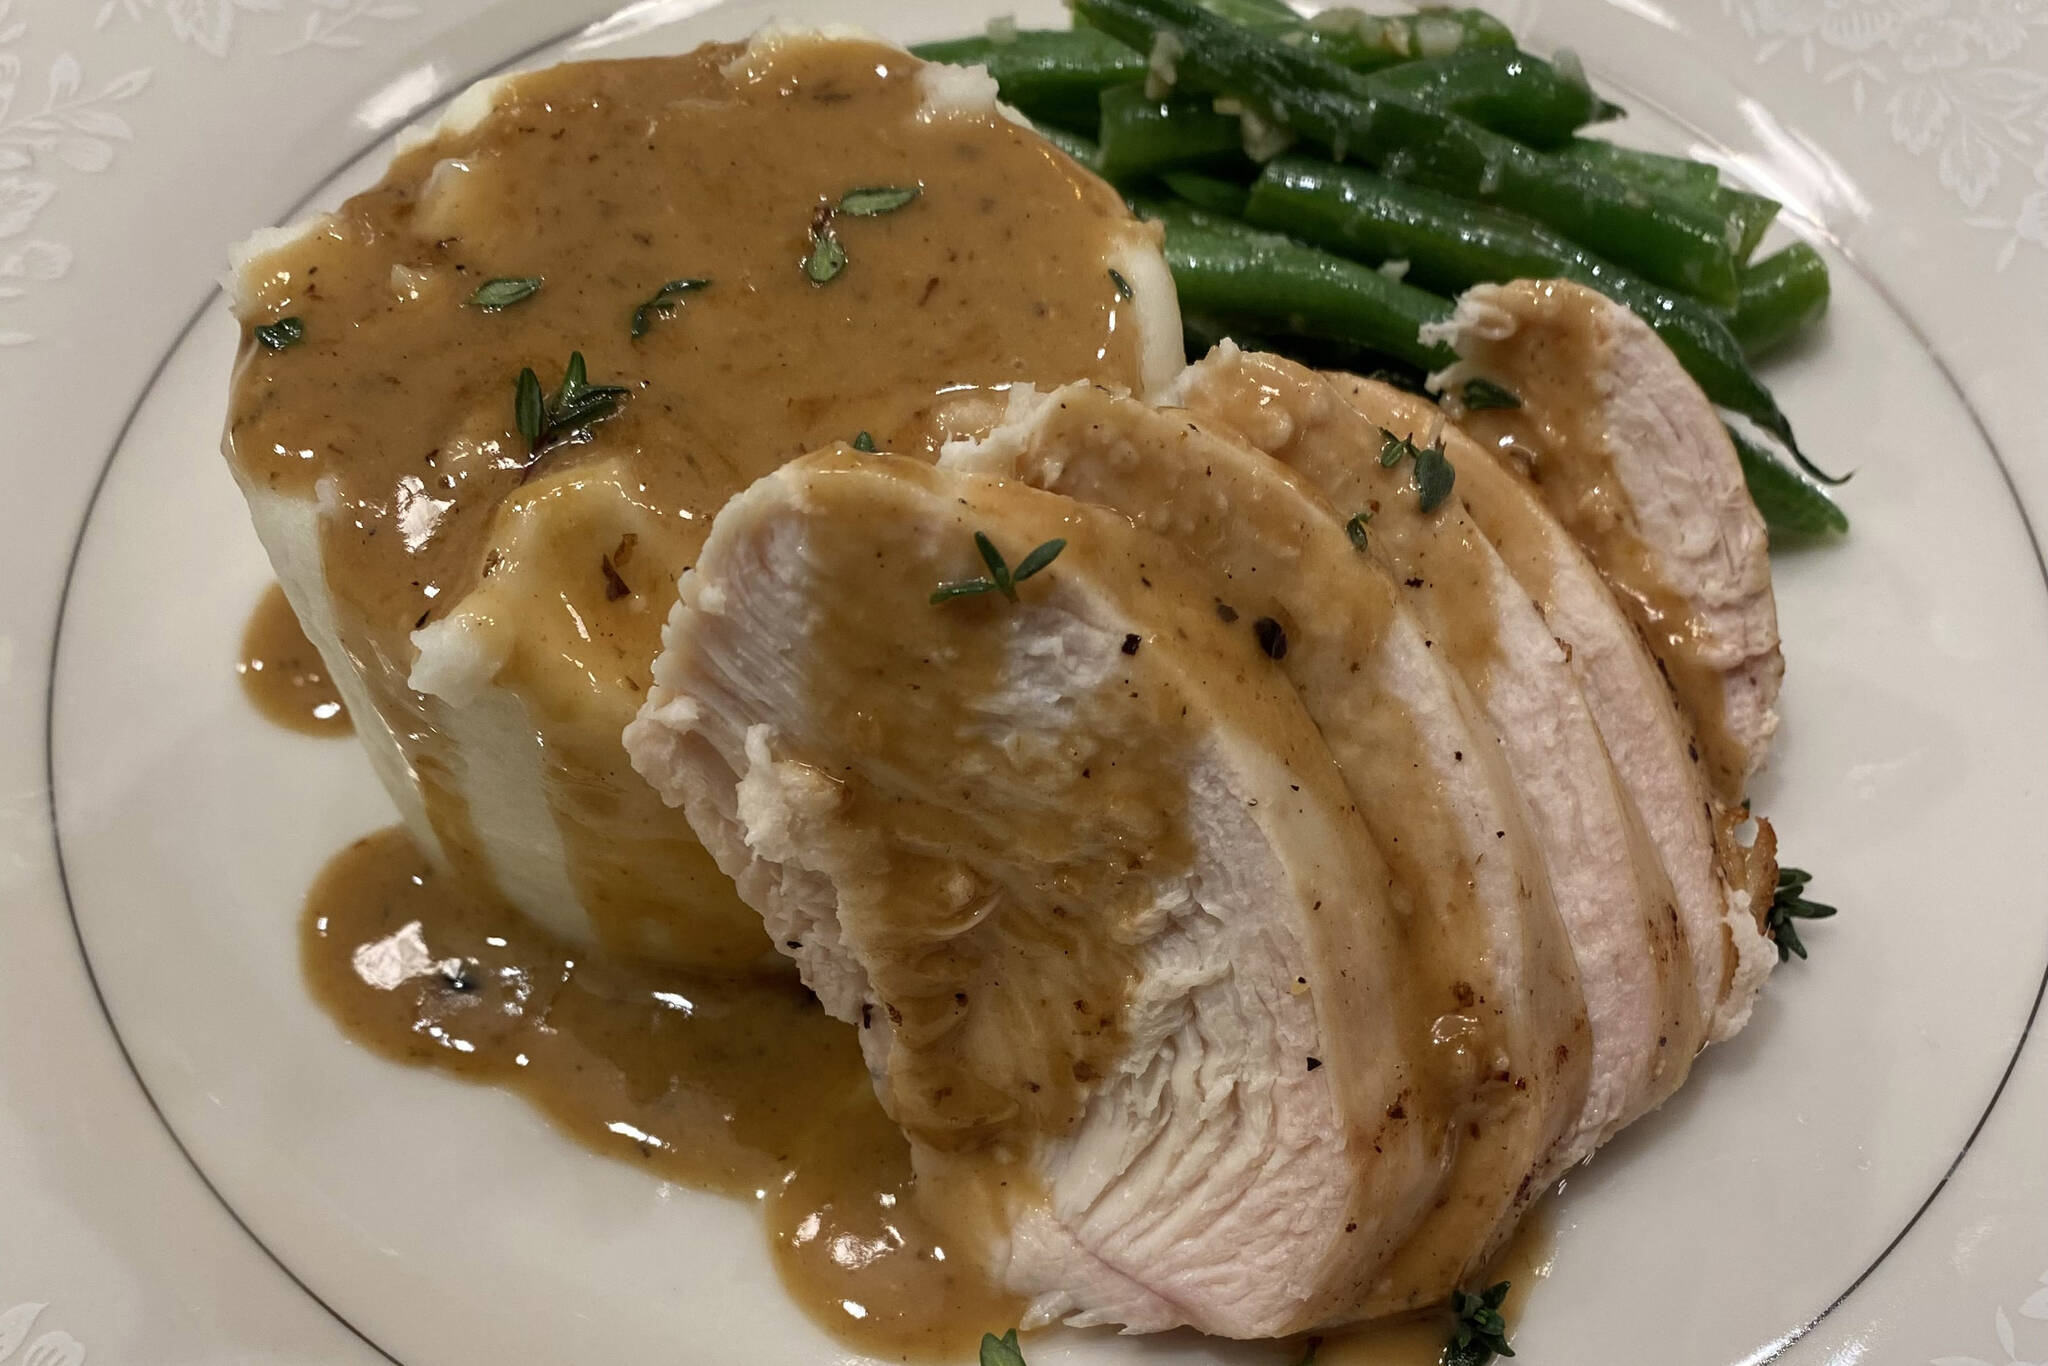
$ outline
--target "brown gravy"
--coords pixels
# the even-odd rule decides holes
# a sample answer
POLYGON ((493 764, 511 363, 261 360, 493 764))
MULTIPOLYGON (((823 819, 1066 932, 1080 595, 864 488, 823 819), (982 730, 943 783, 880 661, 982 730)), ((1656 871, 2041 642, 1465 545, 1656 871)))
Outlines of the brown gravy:
POLYGON ((236 666, 246 697, 267 720, 298 733, 333 738, 353 734, 348 712, 324 664, 309 640, 279 586, 273 583, 264 593, 246 623, 236 666))
POLYGON ((851 1347, 891 1360, 967 1360, 984 1332, 1015 1325, 1022 1304, 990 1287, 979 1268, 951 1254, 914 1207, 907 1144, 875 1099, 852 1029, 828 1018, 796 981, 707 979, 588 956, 532 927, 516 913, 470 894, 431 864, 395 827, 360 839, 331 860, 308 896, 301 927, 303 965, 315 997, 352 1039, 393 1060, 506 1087, 524 1096, 575 1141, 677 1183, 761 1202, 779 1270, 795 1302, 851 1347))
POLYGON ((491 618, 512 642, 495 684, 525 708, 539 753, 541 787, 582 913, 599 943, 705 970, 746 970, 767 948, 758 925, 680 822, 628 770, 617 738, 640 704, 677 572, 691 563, 713 516, 735 492, 797 453, 867 432, 882 449, 929 452, 948 433, 945 394, 1021 381, 1139 383, 1135 317, 1103 263, 1110 245, 1136 230, 1117 194, 1029 132, 993 115, 921 117, 920 63, 893 47, 856 41, 794 43, 765 55, 717 44, 678 57, 570 64, 515 77, 480 122, 400 153, 380 184, 252 264, 226 446, 245 489, 303 504, 322 489, 321 556, 339 638, 404 755, 391 769, 448 778, 421 784, 431 832, 448 865, 488 878, 493 863, 446 799, 471 761, 448 740, 451 706, 407 687, 415 629, 467 608, 491 618), (574 350, 585 356, 588 383, 625 388, 617 413, 536 459, 515 421, 515 379, 529 366, 552 394, 574 350), (803 271, 817 212, 857 187, 921 187, 916 199, 889 213, 835 220, 847 265, 822 285, 803 271), (473 302, 485 280, 540 279, 533 294, 492 311, 473 302), (633 317, 667 280, 709 280, 649 316, 636 337, 633 317), (272 350, 257 328, 298 317, 303 340, 272 350))

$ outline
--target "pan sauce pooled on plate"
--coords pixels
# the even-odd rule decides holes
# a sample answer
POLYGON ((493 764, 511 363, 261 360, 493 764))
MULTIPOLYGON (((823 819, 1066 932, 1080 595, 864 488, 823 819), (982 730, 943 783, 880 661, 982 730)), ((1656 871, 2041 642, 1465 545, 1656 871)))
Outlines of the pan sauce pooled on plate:
POLYGON ((1681 1085, 1699 1048, 1740 1028, 1767 961, 1756 896, 1774 873, 1767 825, 1751 849, 1729 834, 1740 779, 1687 747, 1725 722, 1645 626, 1630 592, 1698 583, 1681 550, 1742 584, 1766 716, 1777 656, 1767 563, 1740 519, 1664 532, 1662 493, 1741 477, 1724 439, 1674 444, 1615 400, 1611 370, 1655 379, 1659 412, 1706 404, 1648 331, 1612 328, 1564 364, 1467 349, 1474 370, 1529 387, 1529 412, 1476 444, 1424 399, 1225 346, 1181 373, 1178 310, 1156 239, 1106 186, 997 109, 987 79, 868 41, 774 31, 677 58, 567 65, 470 92, 366 194, 248 256, 236 285, 245 335, 226 447, 261 536, 425 862, 388 836, 339 858, 308 909, 307 968, 330 1012, 374 1048, 515 1086, 595 1147, 626 1134, 669 1175, 714 1188, 767 1188, 784 1277, 806 1305, 870 1350, 955 1350, 1004 1317, 1269 1338, 1403 1312, 1470 1284, 1557 1175, 1681 1085), (1602 489, 1610 521, 1586 526, 1522 465, 1529 454, 1602 489), (782 958, 851 1037, 796 1004, 782 958))

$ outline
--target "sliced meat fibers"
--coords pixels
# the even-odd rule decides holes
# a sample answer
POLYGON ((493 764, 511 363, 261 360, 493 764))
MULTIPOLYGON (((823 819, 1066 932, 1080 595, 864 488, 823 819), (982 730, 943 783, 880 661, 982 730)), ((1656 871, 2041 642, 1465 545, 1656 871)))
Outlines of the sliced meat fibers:
POLYGON ((1294 685, 1326 740, 1390 871, 1388 894, 1434 1019, 1437 1096, 1407 1099, 1410 1114, 1436 1118, 1450 1172, 1428 1221, 1356 1307, 1364 1317, 1441 1300, 1480 1267, 1521 1210, 1531 1173, 1579 1117, 1588 1063, 1587 1032, 1573 958, 1497 742, 1471 696, 1403 599, 1403 589, 1366 549, 1375 531, 1368 521, 1349 522, 1294 472, 1226 433, 1208 431, 1179 410, 1160 410, 1081 383, 1044 395, 1014 390, 1008 420, 985 441, 948 446, 941 463, 1015 479, 1124 513, 1221 577, 1215 613, 1255 636, 1294 685))
POLYGON ((1406 1107, 1424 1087, 1438 1001, 1424 1001, 1374 844, 1315 725, 1258 633, 1218 616, 1216 578, 1121 515, 1041 491, 910 461, 838 452, 804 458, 760 480, 722 510, 666 630, 650 699, 626 737, 636 767, 691 823, 833 1015, 858 1025, 884 1106, 910 1137, 924 1195, 1014 1288, 1035 1296, 1034 1317, 1271 1337, 1349 1316, 1442 1185, 1442 1136, 1406 1107), (980 532, 1015 570, 1034 549, 1065 541, 1056 559, 1012 588, 929 602, 938 584, 993 577, 975 547, 980 532))
POLYGON ((1714 408, 1664 344, 1631 310, 1579 285, 1562 281, 1521 281, 1472 289, 1462 298, 1450 329, 1463 361, 1448 376, 1453 404, 1473 377, 1490 379, 1517 396, 1520 406, 1468 413, 1469 430, 1485 444, 1506 443, 1525 463, 1535 486, 1615 588, 1694 719, 1711 785, 1727 805, 1740 802, 1744 781, 1761 763, 1777 724, 1775 703, 1783 672, 1764 523, 1749 496, 1735 451, 1714 408))
MULTIPOLYGON (((1712 1040, 1724 1039, 1740 1029, 1777 954, 1758 925, 1758 907, 1748 880, 1753 854, 1722 838, 1722 807, 1707 782, 1689 720, 1682 714, 1637 630, 1586 554, 1506 456, 1482 447, 1456 426, 1441 429, 1465 507, 1541 611, 1581 687, 1624 791, 1643 821, 1684 920, 1693 960, 1695 990, 1712 1040)), ((1433 403, 1385 384, 1344 374, 1329 378, 1350 404, 1386 431, 1424 443, 1443 416, 1433 403)))
POLYGON ((1689 948, 1669 884, 1613 769, 1590 709, 1555 637, 1495 549, 1470 518, 1428 451, 1399 443, 1353 408, 1322 377, 1275 356, 1245 354, 1227 344, 1184 374, 1180 388, 1190 410, 1235 430, 1312 482, 1334 507, 1371 513, 1371 550, 1410 594, 1411 603, 1485 710, 1526 806, 1560 912, 1571 937, 1592 1030, 1593 1060, 1586 1107, 1543 1175, 1574 1162, 1676 1089, 1704 1038, 1689 948))

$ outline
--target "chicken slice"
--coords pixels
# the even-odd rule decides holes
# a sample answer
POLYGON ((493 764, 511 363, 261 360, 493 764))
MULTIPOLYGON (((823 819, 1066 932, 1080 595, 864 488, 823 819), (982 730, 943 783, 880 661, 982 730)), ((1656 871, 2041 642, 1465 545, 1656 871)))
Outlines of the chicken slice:
POLYGON ((1469 431, 1478 441, 1513 449, 1546 502, 1587 551, 1618 594, 1694 722, 1711 785, 1728 806, 1740 803, 1746 778, 1761 764, 1778 723, 1775 705, 1783 670, 1764 523, 1749 495, 1733 445, 1713 407, 1662 341, 1632 311, 1583 286, 1563 281, 1519 281, 1468 290, 1446 330, 1462 359, 1441 379, 1456 413, 1471 379, 1488 379, 1517 395, 1521 406, 1463 413, 1469 431))
POLYGON ((722 510, 668 625, 649 700, 625 737, 636 768, 687 818, 833 1015, 857 1025, 884 1105, 910 1138, 923 1198, 1014 1289, 1033 1297, 1033 1318, 1271 1337, 1344 1317, 1438 1188, 1441 1139, 1402 1108, 1421 1086, 1434 1008, 1421 1000, 1368 836, 1313 721, 1250 631, 1218 620, 1211 578, 1170 546, 1103 508, 902 458, 855 456, 843 450, 804 458, 760 479, 722 510), (1052 563, 1013 589, 928 603, 936 584, 982 576, 976 532, 1022 568, 1031 549, 1065 541, 1052 563))
POLYGON ((1570 935, 1592 1031, 1593 1054, 1586 1106, 1545 1175, 1584 1157, 1632 1119, 1664 1100, 1682 1081, 1703 1038, 1690 957, 1670 887, 1616 776, 1583 694, 1548 626, 1453 492, 1424 512, 1418 460, 1394 444, 1317 374, 1276 356, 1244 353, 1227 343, 1184 373, 1178 389, 1195 415, 1225 424, 1303 475, 1337 508, 1370 512, 1370 550, 1403 583, 1432 636, 1485 709, 1527 809, 1560 913, 1570 935))
POLYGON ((1009 478, 1115 509, 1165 538, 1226 581, 1216 606, 1248 634, 1258 631, 1318 725, 1392 874, 1391 895, 1409 954, 1436 1013, 1436 1092, 1406 1101, 1411 1116, 1432 1116, 1449 1136, 1456 1164, 1428 1222, 1357 1307, 1364 1318, 1440 1301, 1484 1264, 1523 1208, 1531 1173, 1579 1115, 1588 1063, 1587 1026, 1570 948, 1505 765, 1468 692, 1434 648, 1383 567, 1362 553, 1328 503, 1292 471, 1234 438, 1205 430, 1179 411, 1158 409, 1083 383, 1045 394, 1013 390, 1007 421, 986 440, 949 445, 940 463, 1009 478))
MULTIPOLYGON (((1751 882, 1752 852, 1724 836, 1729 814, 1708 788, 1691 732, 1641 638, 1582 549, 1526 481, 1455 426, 1442 430, 1465 507, 1534 601, 1567 654, 1620 780, 1656 849, 1687 929, 1696 989, 1710 1042, 1729 1038, 1746 1023, 1757 991, 1777 960, 1759 921, 1771 892, 1756 895, 1751 882)), ((1350 404, 1383 429, 1422 442, 1441 418, 1440 410, 1427 400, 1376 381, 1336 374, 1329 377, 1350 404)))

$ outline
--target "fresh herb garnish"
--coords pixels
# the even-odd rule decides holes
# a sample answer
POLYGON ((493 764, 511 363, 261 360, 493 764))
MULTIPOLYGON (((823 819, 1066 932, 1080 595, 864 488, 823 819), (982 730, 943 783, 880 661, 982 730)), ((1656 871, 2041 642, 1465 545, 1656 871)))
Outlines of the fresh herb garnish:
POLYGON ((877 446, 870 432, 864 429, 855 435, 850 444, 853 450, 865 453, 873 453, 877 451, 877 446))
POLYGON ((1420 510, 1427 516, 1437 510, 1451 494, 1455 479, 1455 470, 1447 458, 1443 444, 1440 440, 1416 453, 1415 460, 1414 481, 1418 490, 1420 510))
POLYGON ((667 281, 651 296, 636 308, 632 316, 630 336, 637 339, 647 334, 656 318, 671 318, 687 294, 707 287, 712 282, 707 278, 680 278, 667 281))
POLYGON ((515 385, 515 423, 518 430, 526 439, 530 449, 537 446, 545 420, 545 402, 538 377, 529 366, 520 372, 515 385))
POLYGON ((589 385, 582 352, 573 352, 554 396, 544 399, 538 377, 530 367, 522 369, 515 384, 515 422, 534 459, 563 444, 582 444, 592 439, 591 427, 615 415, 630 391, 619 385, 589 385))
POLYGON ((1016 585, 1029 579, 1051 564, 1068 544, 1063 538, 1045 542, 1029 552, 1013 571, 987 535, 978 531, 974 535, 976 547, 989 572, 986 577, 943 583, 930 595, 929 603, 936 605, 958 598, 998 592, 1013 603, 1018 601, 1016 585))
POLYGON ((1027 1366, 1017 1339, 1016 1329, 1012 1329, 1000 1338, 992 1334, 984 1334, 979 1351, 979 1366, 1027 1366))
POLYGON ((1372 516, 1371 511, 1361 511, 1350 518, 1346 524, 1346 532, 1354 548, 1362 553, 1368 549, 1368 535, 1367 526, 1372 516))
POLYGON ((252 330, 256 340, 267 349, 274 352, 281 351, 297 344, 304 339, 304 321, 296 316, 287 316, 269 324, 259 325, 252 330))
POLYGON ((1452 1302, 1456 1323, 1443 1357, 1443 1366, 1484 1366, 1496 1357, 1511 1357, 1515 1355, 1507 1340, 1508 1327, 1499 1310, 1509 1291, 1510 1282, 1500 1282, 1478 1293, 1460 1290, 1453 1293, 1452 1302))
POLYGON ((1126 301, 1134 300, 1135 291, 1126 278, 1116 268, 1109 268, 1108 273, 1119 299, 1126 301))
POLYGON ((844 270, 847 262, 845 250, 834 233, 828 218, 812 228, 812 250, 803 263, 804 274, 813 284, 820 285, 828 283, 844 270))
POLYGON ((1500 385, 1482 378, 1474 378, 1466 383, 1463 393, 1463 405, 1467 410, 1474 411, 1505 409, 1519 409, 1522 405, 1520 398, 1512 391, 1500 385))
POLYGON ((1430 446, 1418 448, 1412 436, 1401 437, 1382 427, 1383 442, 1378 462, 1385 468, 1393 468, 1404 458, 1412 459, 1415 466, 1413 478, 1419 494, 1420 510, 1426 515, 1435 512, 1451 494, 1455 479, 1455 470, 1446 456, 1443 440, 1439 436, 1430 446))
POLYGON ((1837 914, 1837 908, 1805 900, 1804 893, 1812 874, 1796 868, 1780 867, 1778 875, 1776 891, 1767 919, 1767 930, 1776 943, 1781 963, 1794 955, 1805 961, 1808 954, 1793 922, 1799 919, 1825 919, 1837 914))
POLYGON ((847 266, 847 254, 834 229, 834 220, 837 215, 852 217, 874 217, 900 210, 922 194, 919 186, 873 186, 852 189, 843 194, 837 205, 821 203, 814 209, 810 230, 811 249, 802 266, 804 274, 813 284, 824 285, 838 276, 847 266))
POLYGON ((850 189, 841 197, 836 212, 855 217, 867 217, 878 216, 899 210, 918 198, 921 193, 921 186, 875 186, 850 189))
POLYGON ((533 296, 544 285, 543 277, 502 277, 485 281, 474 292, 466 303, 487 312, 495 312, 515 305, 533 296))

